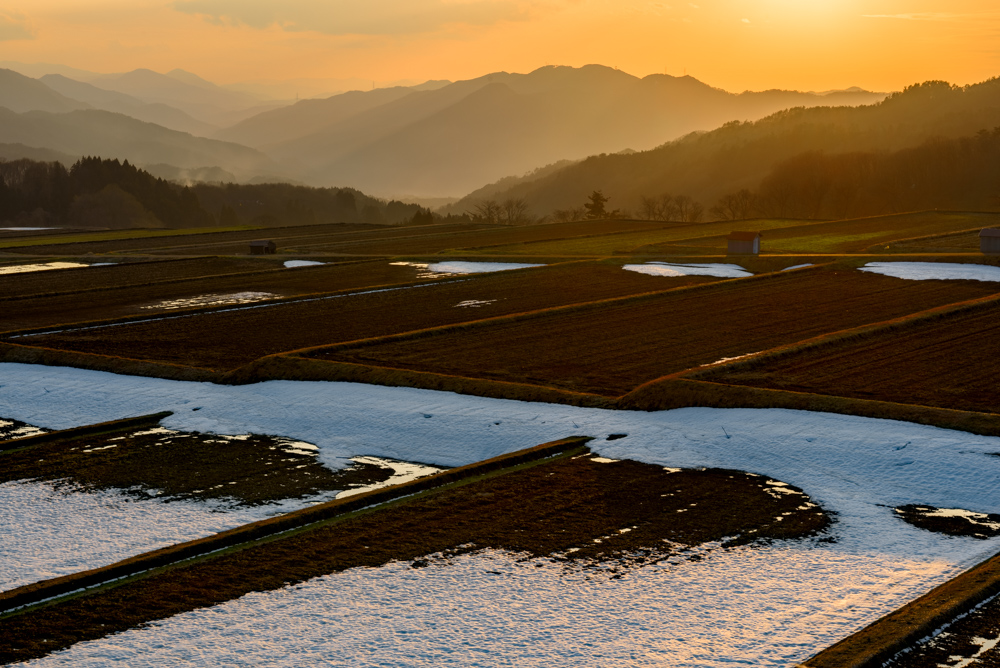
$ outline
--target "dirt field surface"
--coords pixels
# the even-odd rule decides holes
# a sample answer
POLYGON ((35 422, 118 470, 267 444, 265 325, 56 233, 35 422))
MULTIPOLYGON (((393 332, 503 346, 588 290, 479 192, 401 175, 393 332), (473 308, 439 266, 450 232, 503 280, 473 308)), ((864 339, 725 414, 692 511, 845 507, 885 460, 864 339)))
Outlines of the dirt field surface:
POLYGON ((924 405, 979 412, 1000 412, 1000 395, 997 391, 997 377, 1000 365, 1000 303, 971 312, 961 313, 867 336, 805 350, 798 354, 744 369, 722 370, 705 378, 716 382, 924 405))
MULTIPOLYGON (((67 235, 63 237, 13 240, 8 245, 0 241, 0 247, 11 253, 46 255, 74 255, 131 252, 141 253, 153 249, 175 248, 192 250, 189 254, 218 254, 210 248, 219 244, 243 243, 259 239, 278 240, 316 235, 371 231, 377 232, 395 228, 373 225, 338 223, 334 224, 312 225, 280 228, 204 230, 168 230, 107 232, 67 235)), ((249 253, 245 247, 243 253, 249 253)))
POLYGON ((1000 224, 1000 214, 924 212, 834 222, 775 230, 765 236, 762 247, 767 252, 806 252, 831 253, 883 252, 891 249, 885 247, 898 240, 983 227, 989 227, 1000 224))
POLYGON ((994 596, 966 615, 953 621, 943 630, 884 664, 885 668, 990 668, 1000 668, 1000 596, 994 596))
POLYGON ((346 516, 304 532, 159 573, 129 583, 4 619, 0 643, 0 662, 6 663, 41 656, 84 640, 98 638, 154 620, 233 599, 252 591, 266 591, 358 566, 376 567, 394 560, 410 561, 415 569, 463 553, 494 548, 561 563, 570 569, 589 569, 595 577, 627 577, 630 570, 684 554, 691 547, 729 537, 729 545, 816 535, 830 524, 829 516, 797 489, 765 478, 729 470, 678 470, 630 461, 610 462, 584 454, 439 489, 392 504, 346 516), (782 486, 785 493, 774 493, 773 486, 782 486))
POLYGON ((908 504, 893 509, 903 521, 927 530, 954 536, 968 536, 985 539, 1000 535, 1000 514, 988 513, 978 513, 961 509, 944 509, 924 505, 908 504))
MULTIPOLYGON (((349 290, 384 285, 418 282, 419 269, 409 266, 394 265, 385 261, 378 261, 283 269, 281 264, 257 263, 259 268, 278 267, 275 271, 250 275, 214 277, 163 284, 93 291, 82 294, 31 297, 0 301, 0 331, 31 328, 144 314, 153 315, 180 308, 187 302, 190 309, 199 305, 198 300, 250 292, 267 293, 274 298, 349 290)), ((66 270, 57 285, 69 286, 73 277, 66 270)), ((157 262, 139 266, 171 265, 175 262, 157 262)), ((206 259, 194 259, 193 263, 212 263, 206 259)))
POLYGON ((0 298, 107 289, 158 282, 234 273, 247 273, 282 268, 281 262, 273 259, 212 257, 178 260, 142 261, 124 261, 119 264, 72 269, 67 269, 0 275, 0 298))
MULTIPOLYGON (((263 307, 235 310, 94 329, 77 330, 12 339, 19 344, 65 349, 219 369, 232 369, 266 355, 312 346, 355 340, 593 300, 655 291, 718 280, 702 276, 664 278, 623 271, 619 265, 598 263, 569 263, 553 266, 442 279, 427 284, 263 307)), ((33 317, 40 322, 50 307, 41 308, 33 317)), ((401 270, 414 271, 412 267, 395 267, 401 270)))
POLYGON ((321 239, 303 241, 295 246, 294 250, 299 252, 374 255, 434 254, 449 250, 455 251, 481 249, 491 253, 494 247, 502 247, 501 253, 517 254, 520 246, 541 242, 548 242, 556 244, 578 242, 583 239, 611 237, 631 233, 663 230, 677 227, 677 224, 648 221, 626 220, 597 220, 475 230, 445 230, 417 235, 417 228, 408 236, 399 235, 395 238, 345 240, 332 243, 321 239))
POLYGON ((114 489, 139 499, 158 499, 168 501, 177 499, 220 500, 238 505, 258 505, 290 499, 301 499, 332 490, 343 490, 382 482, 390 478, 390 470, 373 464, 357 463, 347 469, 332 471, 317 460, 314 446, 285 439, 250 434, 236 437, 177 432, 159 428, 142 430, 42 444, 0 455, 0 482, 27 480, 55 482, 56 488, 89 491, 114 489))
POLYGON ((917 253, 978 253, 980 249, 979 229, 969 231, 944 235, 936 235, 899 241, 889 244, 889 248, 884 252, 917 253))
POLYGON ((563 239, 494 247, 487 249, 490 253, 515 255, 520 254, 536 256, 608 256, 616 254, 628 254, 634 251, 674 254, 678 252, 676 248, 654 249, 650 251, 645 247, 659 244, 686 245, 688 240, 727 234, 735 230, 766 230, 800 224, 802 221, 782 219, 761 219, 750 221, 727 221, 707 223, 662 225, 661 229, 651 229, 620 234, 573 239, 563 239))
POLYGON ((991 294, 997 287, 975 282, 907 281, 848 270, 822 268, 764 278, 733 281, 706 289, 690 290, 519 320, 438 335, 314 353, 319 358, 480 378, 530 383, 615 397, 664 375, 806 339, 819 334, 895 318, 932 307, 991 294))

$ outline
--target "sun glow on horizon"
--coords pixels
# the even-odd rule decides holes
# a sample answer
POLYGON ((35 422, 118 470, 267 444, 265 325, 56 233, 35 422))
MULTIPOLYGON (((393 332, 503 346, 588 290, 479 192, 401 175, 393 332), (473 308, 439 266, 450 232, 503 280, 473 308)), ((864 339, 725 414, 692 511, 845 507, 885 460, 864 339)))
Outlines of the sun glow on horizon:
POLYGON ((964 85, 1000 74, 1000 49, 994 45, 1000 14, 988 0, 702 0, 693 2, 653 2, 645 0, 384 0, 363 4, 341 1, 298 0, 241 2, 214 0, 70 2, 66 0, 36 0, 28 9, 0 9, 0 60, 28 63, 59 63, 97 72, 121 72, 142 67, 165 72, 179 67, 221 84, 266 79, 335 79, 384 82, 474 78, 492 71, 528 72, 548 64, 579 66, 596 62, 641 76, 653 73, 686 74, 727 90, 786 88, 817 90, 860 86, 875 90, 894 90, 927 79, 942 79, 964 85))

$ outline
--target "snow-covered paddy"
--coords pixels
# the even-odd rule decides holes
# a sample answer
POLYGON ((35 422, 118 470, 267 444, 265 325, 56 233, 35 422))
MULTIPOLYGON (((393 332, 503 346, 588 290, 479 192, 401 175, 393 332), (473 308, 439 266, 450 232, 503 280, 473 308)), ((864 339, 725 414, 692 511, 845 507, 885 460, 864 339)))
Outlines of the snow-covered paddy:
MULTIPOLYGON (((1000 550, 1000 538, 949 537, 917 528, 900 520, 892 509, 910 503, 989 514, 1000 510, 1000 449, 1000 439, 893 421, 797 411, 693 408, 660 412, 622 412, 472 397, 422 390, 335 383, 277 381, 237 387, 119 376, 93 371, 3 363, 0 367, 0 414, 53 429, 164 410, 175 411, 163 424, 168 428, 234 434, 249 432, 280 435, 317 445, 319 459, 336 468, 357 454, 456 466, 574 434, 594 435, 591 447, 607 459, 630 458, 671 467, 724 467, 754 472, 798 487, 837 517, 828 541, 783 541, 762 548, 706 549, 702 559, 639 569, 615 580, 566 572, 543 559, 525 563, 498 552, 468 555, 447 564, 412 570, 406 563, 346 571, 275 592, 252 594, 215 608, 193 612, 108 638, 79 645, 29 665, 305 665, 552 665, 789 666, 1000 550)), ((24 520, 0 523, 4 544, 31 521, 43 526, 62 517, 59 497, 39 503, 36 489, 17 504, 24 520)), ((108 537, 90 528, 58 525, 63 543, 125 542, 125 530, 108 537)), ((126 527, 134 520, 124 517, 115 526, 126 527)))
POLYGON ((858 270, 865 272, 874 273, 909 280, 973 280, 985 282, 1000 282, 1000 267, 971 263, 917 262, 870 262, 858 270))
POLYGON ((485 262, 457 261, 447 261, 434 263, 404 262, 393 262, 392 265, 401 266, 410 266, 419 269, 418 278, 444 277, 480 273, 487 273, 544 266, 540 264, 485 262))
POLYGON ((284 268, 296 268, 314 266, 321 266, 325 264, 324 262, 304 260, 290 260, 283 263, 284 268))
POLYGON ((41 271, 61 269, 80 268, 91 266, 89 264, 73 262, 49 262, 45 263, 25 264, 0 266, 0 275, 36 272, 41 271))
POLYGON ((739 265, 723 263, 682 264, 652 261, 647 263, 639 264, 627 264, 622 266, 624 270, 655 276, 673 277, 698 275, 725 278, 740 278, 754 275, 739 265))
POLYGON ((145 310, 172 310, 201 307, 230 305, 251 303, 280 298, 281 296, 273 293, 249 291, 235 293, 198 295, 193 297, 161 301, 140 307, 145 310))

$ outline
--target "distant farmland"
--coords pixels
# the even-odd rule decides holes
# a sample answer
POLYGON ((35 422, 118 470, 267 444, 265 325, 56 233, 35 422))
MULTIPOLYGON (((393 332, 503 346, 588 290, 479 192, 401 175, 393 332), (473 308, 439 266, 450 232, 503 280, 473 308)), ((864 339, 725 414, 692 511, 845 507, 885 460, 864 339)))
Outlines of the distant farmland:
POLYGON ((697 366, 786 344, 826 332, 894 318, 932 307, 990 294, 997 289, 994 285, 969 282, 913 282, 865 274, 851 270, 816 269, 759 279, 743 279, 704 289, 682 291, 550 313, 527 319, 497 322, 437 334, 311 353, 319 358, 380 366, 543 385, 610 396, 624 395, 641 383, 697 366))

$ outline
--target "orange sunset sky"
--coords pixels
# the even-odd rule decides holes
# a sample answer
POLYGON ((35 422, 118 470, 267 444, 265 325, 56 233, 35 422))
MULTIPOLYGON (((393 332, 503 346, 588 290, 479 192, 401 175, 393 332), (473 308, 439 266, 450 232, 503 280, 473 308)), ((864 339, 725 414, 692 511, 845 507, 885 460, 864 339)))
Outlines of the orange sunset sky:
POLYGON ((730 91, 787 88, 819 91, 856 85, 886 92, 932 78, 959 84, 973 83, 1000 74, 1000 4, 994 0, 593 0, 154 0, 33 0, 29 2, 0 2, 0 61, 61 64, 98 72, 120 72, 142 67, 164 72, 181 67, 222 85, 252 80, 315 79, 360 79, 380 82, 473 78, 494 71, 526 72, 547 64, 580 65, 599 62, 641 76, 653 73, 686 74, 730 91))

